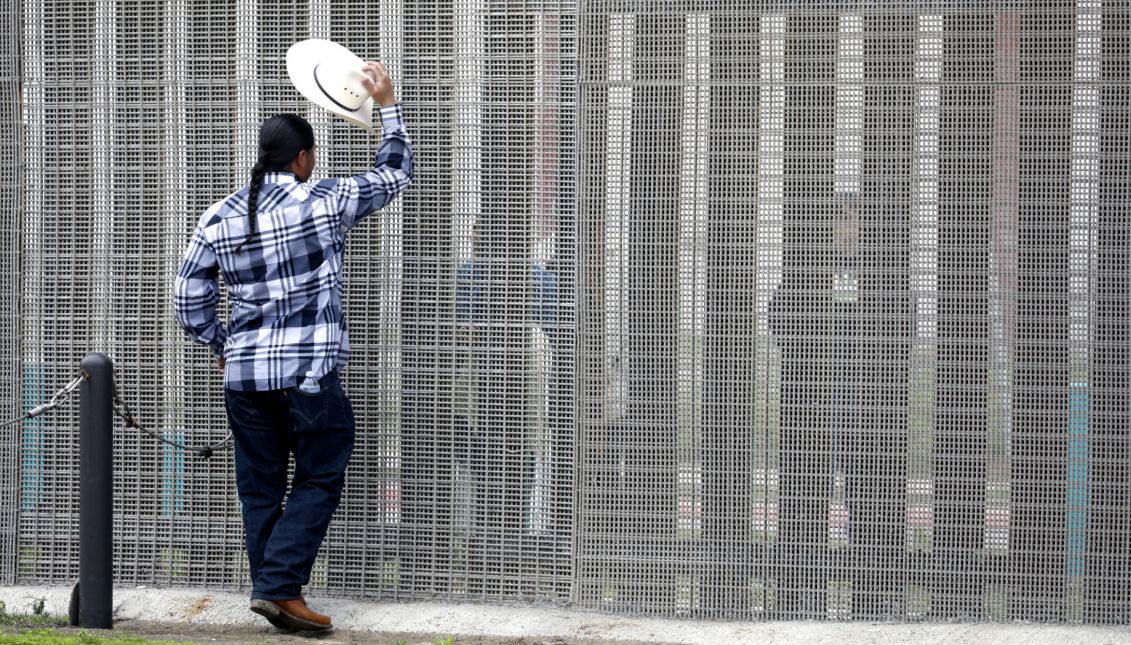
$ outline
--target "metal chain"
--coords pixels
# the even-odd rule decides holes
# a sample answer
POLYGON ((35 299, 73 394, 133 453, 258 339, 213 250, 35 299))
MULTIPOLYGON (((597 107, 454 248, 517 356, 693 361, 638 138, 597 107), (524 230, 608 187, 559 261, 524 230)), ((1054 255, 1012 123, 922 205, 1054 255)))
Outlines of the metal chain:
POLYGON ((74 391, 78 389, 82 382, 90 376, 84 372, 77 377, 54 394, 48 402, 32 408, 20 416, 4 423, 0 424, 0 428, 8 427, 15 424, 41 415, 48 411, 52 410, 59 406, 71 397, 74 391))
MULTIPOLYGON (((119 396, 115 382, 113 390, 113 410, 124 422, 127 428, 134 428, 157 439, 166 444, 185 451, 192 452, 205 459, 211 457, 216 449, 224 448, 232 442, 232 434, 230 430, 226 438, 220 442, 200 448, 192 448, 170 440, 141 425, 134 416, 127 403, 119 396)), ((58 407, 68 400, 71 396, 89 376, 86 372, 82 373, 54 394, 48 402, 32 408, 20 416, 1 424, 0 428, 4 428, 41 415, 58 407)))
POLYGON ((205 459, 210 458, 216 449, 224 448, 232 442, 232 434, 230 430, 224 440, 201 448, 193 448, 171 440, 145 427, 138 421, 125 401, 119 394, 115 383, 113 391, 113 410, 123 421, 127 428, 134 428, 166 444, 179 449, 194 453, 205 459))

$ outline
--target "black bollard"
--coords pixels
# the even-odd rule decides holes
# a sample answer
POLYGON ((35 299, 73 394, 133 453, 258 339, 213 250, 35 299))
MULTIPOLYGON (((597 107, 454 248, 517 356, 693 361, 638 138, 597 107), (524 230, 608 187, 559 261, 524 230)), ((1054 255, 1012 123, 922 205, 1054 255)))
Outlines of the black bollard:
POLYGON ((80 433, 79 550, 78 627, 112 629, 112 609, 113 545, 112 528, 113 452, 112 448, 113 378, 112 360, 103 353, 89 353, 79 364, 86 377, 80 388, 80 433))

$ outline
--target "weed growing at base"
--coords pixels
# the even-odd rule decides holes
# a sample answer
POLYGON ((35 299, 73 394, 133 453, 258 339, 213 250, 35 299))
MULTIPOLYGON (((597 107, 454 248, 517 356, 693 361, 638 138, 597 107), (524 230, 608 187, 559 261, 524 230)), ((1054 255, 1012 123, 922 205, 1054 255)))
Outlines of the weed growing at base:
POLYGON ((67 622, 65 618, 48 614, 44 610, 45 600, 33 598, 31 604, 33 613, 29 614, 15 613, 9 613, 5 604, 0 601, 0 627, 22 627, 26 628, 37 627, 49 627, 64 626, 67 622))

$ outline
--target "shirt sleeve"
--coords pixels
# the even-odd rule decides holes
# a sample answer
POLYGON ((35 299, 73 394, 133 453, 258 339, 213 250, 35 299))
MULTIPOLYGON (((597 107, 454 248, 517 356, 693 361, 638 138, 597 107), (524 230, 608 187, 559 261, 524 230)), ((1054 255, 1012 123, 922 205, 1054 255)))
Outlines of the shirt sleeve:
POLYGON ((413 160, 412 145, 404 125, 400 105, 379 108, 382 124, 382 141, 375 156, 374 167, 366 172, 339 181, 334 194, 342 231, 347 231, 367 216, 390 203, 411 184, 413 176, 413 160))
POLYGON ((218 274, 219 266, 214 252, 204 235, 202 229, 198 226, 190 241, 174 283, 174 307, 177 320, 191 338, 196 342, 208 345, 214 354, 221 357, 228 332, 217 320, 216 306, 219 300, 218 274))

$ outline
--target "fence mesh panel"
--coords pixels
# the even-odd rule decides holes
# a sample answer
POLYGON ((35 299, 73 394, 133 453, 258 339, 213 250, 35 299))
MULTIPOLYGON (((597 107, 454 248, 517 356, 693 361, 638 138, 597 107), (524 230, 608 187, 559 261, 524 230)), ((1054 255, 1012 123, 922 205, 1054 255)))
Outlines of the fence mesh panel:
MULTIPOLYGON (((285 77, 284 53, 293 42, 312 37, 333 39, 388 65, 396 81, 419 161, 415 189, 350 234, 345 299, 354 356, 345 376, 360 428, 343 502, 313 574, 312 588, 338 594, 403 597, 569 599, 573 454, 573 294, 574 11, 559 5, 409 2, 311 2, 284 3, 110 2, 28 4, 25 26, 8 37, 27 37, 24 78, 27 166, 23 292, 23 399, 37 401, 75 372, 78 358, 95 347, 113 355, 120 391, 142 422, 192 444, 215 443, 226 433, 219 373, 204 351, 187 343, 171 314, 171 281, 192 228, 204 209, 245 182, 254 161, 259 122, 279 112, 307 115, 316 128, 321 176, 354 174, 371 163, 376 140, 310 107, 285 77)), ((205 462, 119 427, 115 435, 115 571, 120 581, 247 588, 248 582, 230 452, 205 462)), ((77 573, 76 414, 74 407, 22 425, 21 447, 18 507, 18 581, 68 581, 77 573)))
MULTIPOLYGON (((0 139, 9 143, 0 152, 0 230, 4 230, 4 242, 0 246, 0 332, 0 412, 8 420, 17 416, 21 393, 20 334, 21 269, 22 243, 20 218, 23 192, 23 160, 21 105, 22 40, 9 35, 19 33, 22 8, 19 2, 0 2, 0 90, 0 139)), ((17 538, 16 528, 20 490, 14 483, 18 480, 21 466, 19 458, 20 428, 16 424, 0 429, 0 478, 10 484, 0 487, 0 580, 10 584, 14 579, 17 538)))
POLYGON ((723 2, 705 3, 586 2, 579 16, 579 221, 577 604, 620 611, 725 618, 912 619, 1126 621, 1128 537, 1127 268, 1128 3, 1117 2, 961 3, 723 2))
MULTIPOLYGON (((219 375, 206 350, 188 344, 171 313, 171 280, 198 214, 247 180, 261 120, 283 111, 303 114, 316 128, 320 177, 351 174, 369 165, 376 141, 302 100, 285 76, 285 50, 298 39, 327 37, 391 68, 417 154, 415 186, 350 235, 345 296, 353 356, 344 376, 360 428, 343 500, 313 574, 312 590, 351 597, 559 602, 614 612, 729 619, 1023 620, 1128 623, 1131 603, 1131 376, 1128 359, 1131 233, 1131 5, 1125 0, 1014 2, 706 2, 423 0, 54 1, 5 3, 0 60, 0 129, 13 144, 0 156, 0 211, 8 243, 0 246, 0 401, 12 418, 71 380, 87 350, 113 356, 120 390, 141 421, 189 444, 215 443, 226 433, 219 375)), ((115 573, 120 583, 249 588, 230 454, 202 461, 120 427, 115 430, 115 573)), ((77 406, 1 430, 0 576, 15 583, 68 582, 77 577, 77 406)))

